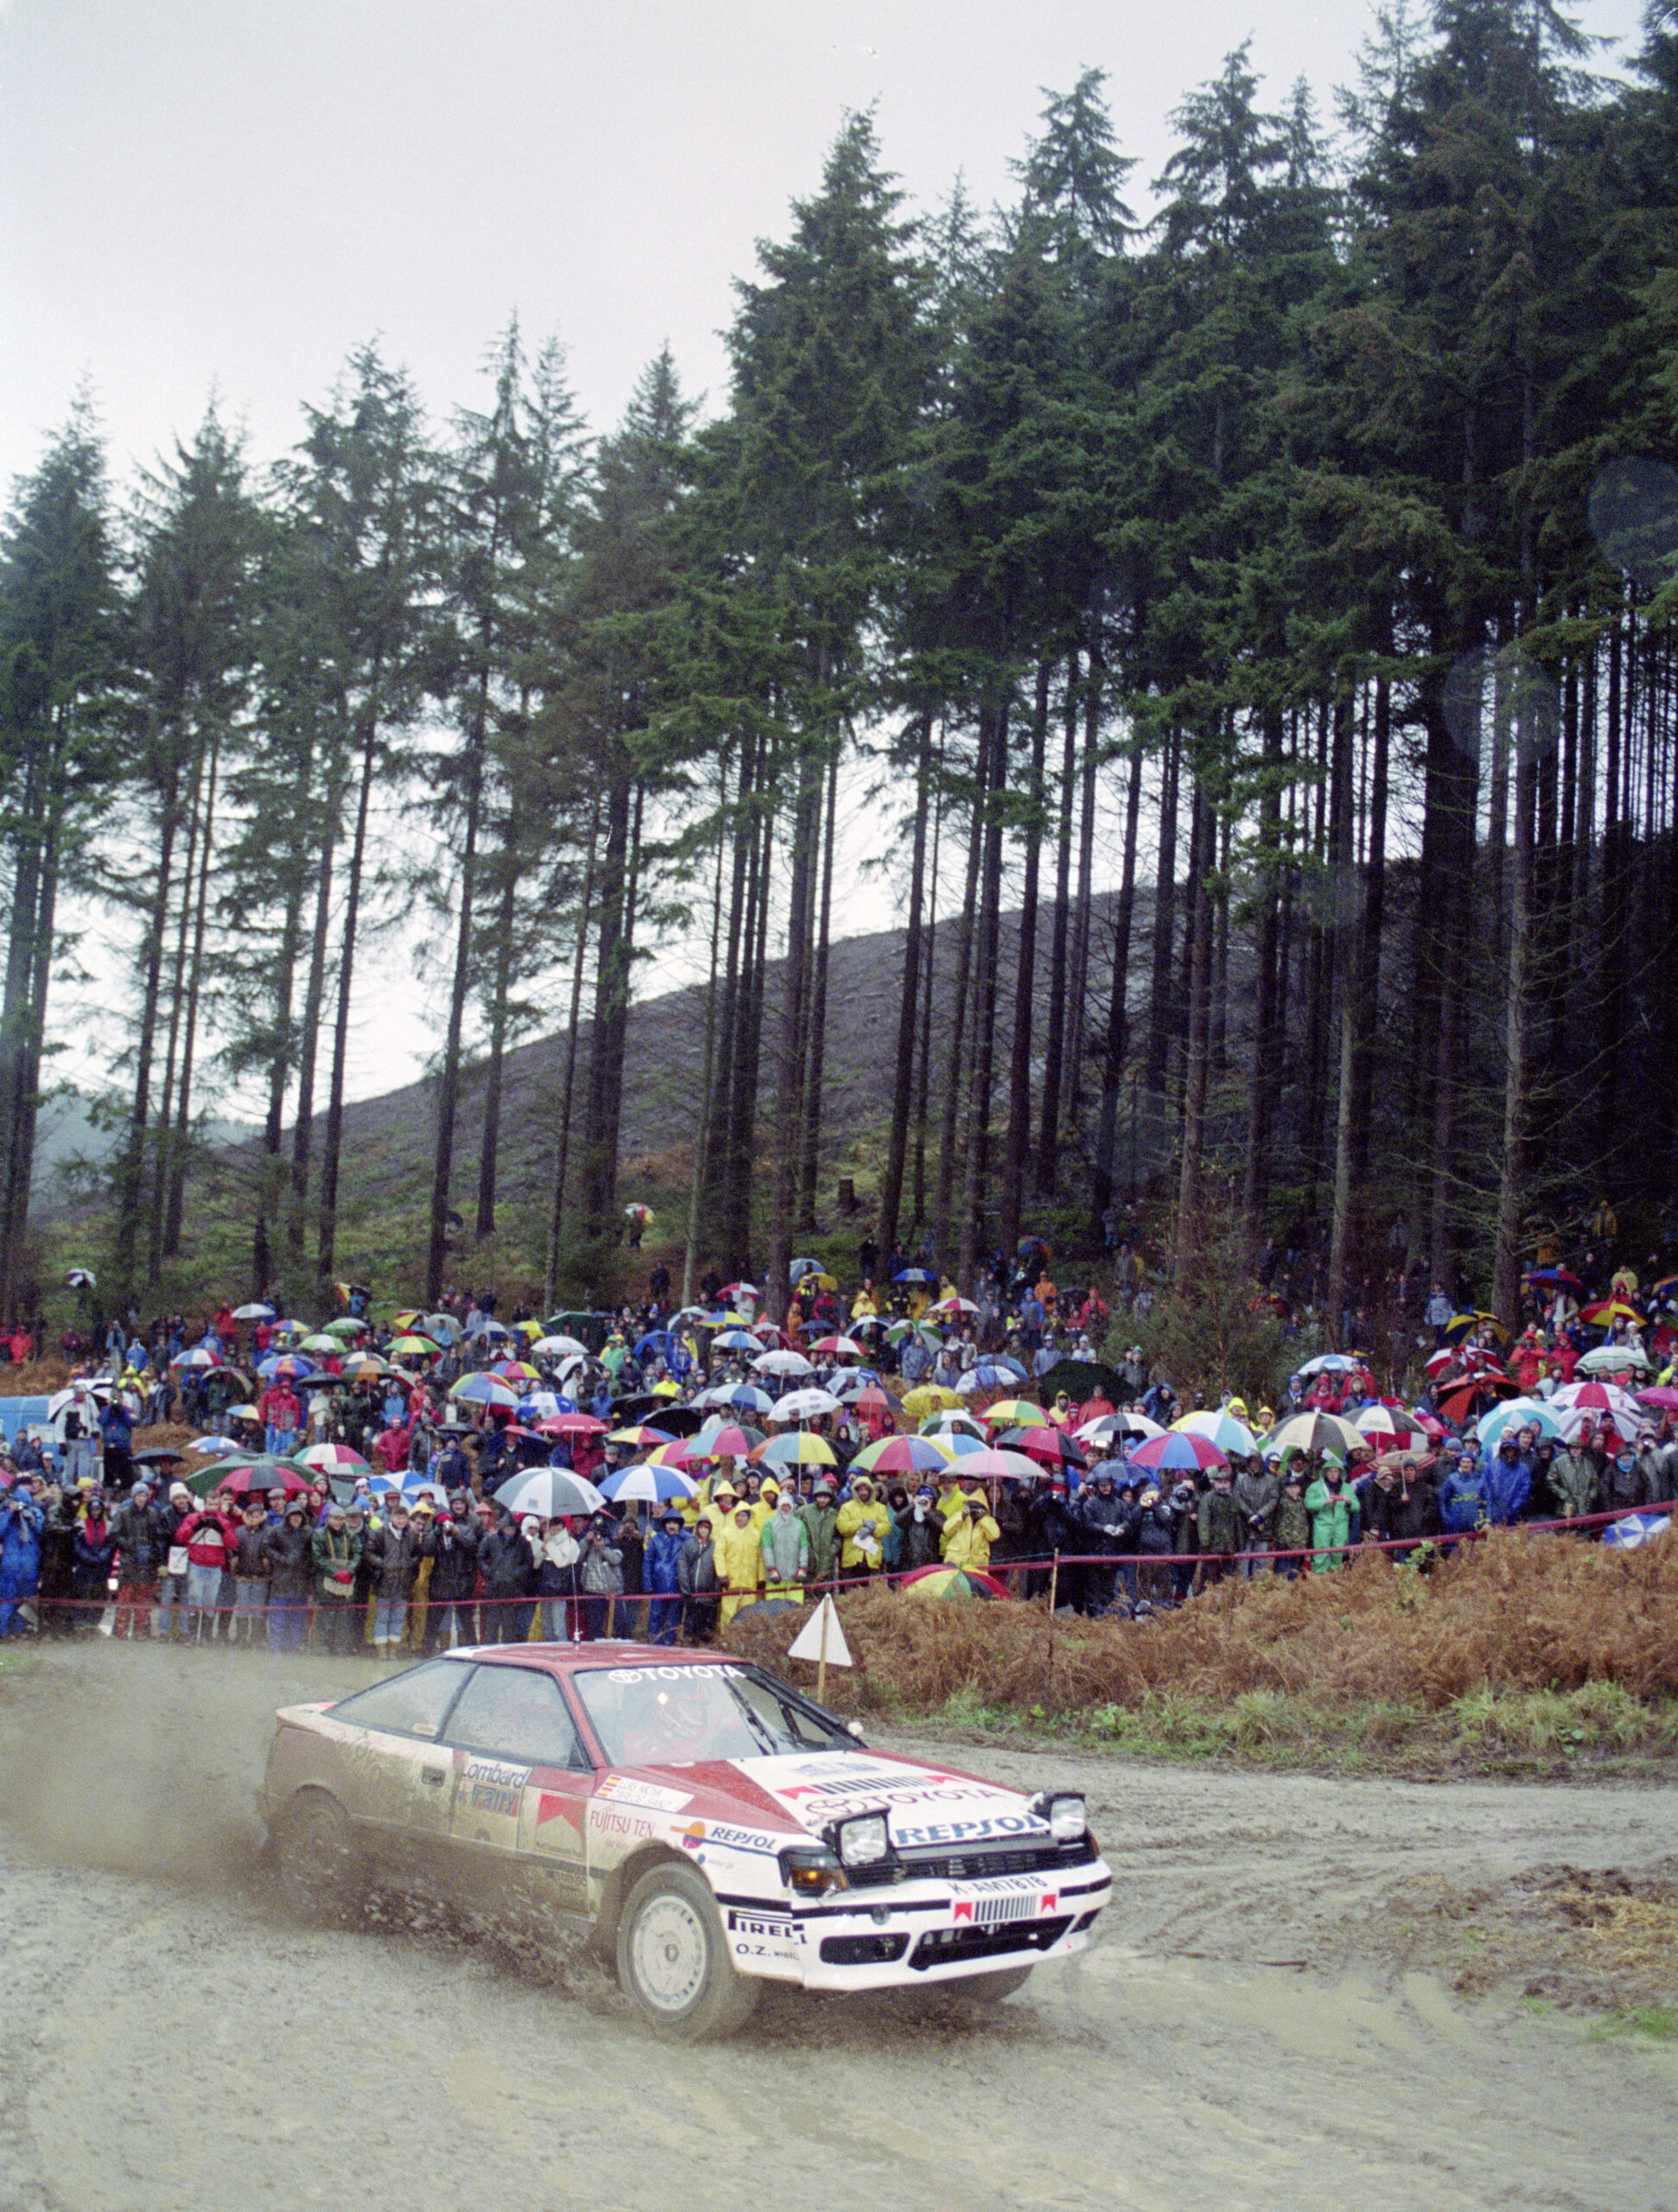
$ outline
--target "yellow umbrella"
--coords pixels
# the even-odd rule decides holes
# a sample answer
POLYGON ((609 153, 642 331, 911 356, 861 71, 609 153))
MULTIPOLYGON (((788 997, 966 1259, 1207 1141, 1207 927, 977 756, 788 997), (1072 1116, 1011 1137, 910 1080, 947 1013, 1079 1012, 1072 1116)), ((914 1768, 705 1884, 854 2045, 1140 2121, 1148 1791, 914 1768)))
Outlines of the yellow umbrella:
POLYGON ((941 1385, 924 1384, 907 1393, 902 1402, 904 1412, 918 1422, 934 1412, 948 1408, 960 1408, 962 1402, 957 1393, 941 1385))

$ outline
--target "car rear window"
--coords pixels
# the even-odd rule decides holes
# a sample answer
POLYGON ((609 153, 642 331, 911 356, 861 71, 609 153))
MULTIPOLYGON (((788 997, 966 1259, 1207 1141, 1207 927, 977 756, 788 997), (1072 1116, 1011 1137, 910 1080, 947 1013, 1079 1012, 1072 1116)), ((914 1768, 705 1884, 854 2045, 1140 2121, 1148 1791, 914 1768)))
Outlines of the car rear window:
POLYGON ((340 1701, 331 1708, 331 1718, 358 1726, 402 1735, 436 1738, 451 1700, 461 1686, 467 1670, 457 1662, 435 1659, 340 1701))

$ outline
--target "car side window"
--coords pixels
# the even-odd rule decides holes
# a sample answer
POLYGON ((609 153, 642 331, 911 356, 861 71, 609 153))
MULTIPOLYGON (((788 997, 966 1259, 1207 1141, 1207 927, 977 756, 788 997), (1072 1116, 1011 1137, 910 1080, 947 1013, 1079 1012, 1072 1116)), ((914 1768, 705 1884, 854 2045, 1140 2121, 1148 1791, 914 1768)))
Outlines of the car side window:
POLYGON ((587 1768, 589 1764, 558 1686, 551 1675, 530 1669, 499 1664, 478 1666, 452 1714, 448 1732, 450 1743, 533 1764, 560 1768, 587 1768))
POLYGON ((331 1718, 385 1732, 435 1739, 453 1698, 461 1687, 467 1670, 455 1661, 435 1659, 340 1701, 332 1708, 331 1718))

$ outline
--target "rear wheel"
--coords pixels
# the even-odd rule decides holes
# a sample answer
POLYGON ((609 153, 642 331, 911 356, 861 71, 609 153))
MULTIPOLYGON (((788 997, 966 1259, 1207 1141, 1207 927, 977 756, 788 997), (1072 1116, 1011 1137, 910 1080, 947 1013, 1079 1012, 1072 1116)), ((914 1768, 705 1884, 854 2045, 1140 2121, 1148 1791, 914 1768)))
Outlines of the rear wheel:
POLYGON ((348 1819, 335 1800, 320 1789, 305 1790, 288 1807, 280 1821, 276 1839, 279 1885, 288 1907, 303 1919, 332 1923, 349 1919, 364 1903, 367 1886, 367 1869, 348 1819))
POLYGON ((1033 1970, 1030 1966, 1021 1966, 974 1975, 944 1986, 949 1993, 969 2001, 985 2003, 999 2002, 1013 1995, 1026 1985, 1033 1970))
POLYGON ((757 1980, 740 1975, 733 1967, 718 1907, 703 1877, 689 1866, 672 1863, 652 1867, 635 1883, 623 1905, 616 1937, 619 1983, 654 2031, 673 2040, 694 2042, 725 2038, 742 2026, 756 2005, 760 1986, 757 1980))

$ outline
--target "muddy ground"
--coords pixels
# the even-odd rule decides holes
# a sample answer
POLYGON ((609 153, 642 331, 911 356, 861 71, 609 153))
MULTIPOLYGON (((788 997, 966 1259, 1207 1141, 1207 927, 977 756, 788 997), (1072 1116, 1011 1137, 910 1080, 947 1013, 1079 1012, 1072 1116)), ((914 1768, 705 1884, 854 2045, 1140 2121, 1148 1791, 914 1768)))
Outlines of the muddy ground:
POLYGON ((1659 1788, 1404 1784, 1139 1765, 1109 1757, 971 1751, 932 1736, 874 1738, 1018 1781, 1077 1783, 1119 1878, 1115 1903, 1093 1952, 987 2013, 936 1998, 810 2001, 772 1993, 737 2044, 685 2052, 651 2041, 602 1977, 395 1912, 346 1934, 288 1922, 259 1864, 251 1797, 275 1703, 348 1688, 368 1670, 344 1662, 124 1649, 104 1643, 40 1654, 0 1681, 0 2212, 222 2212, 228 2207, 351 2203, 362 2212, 492 2205, 504 2212, 604 2203, 692 2212, 791 2202, 804 2212, 868 2204, 892 2212, 1126 2207, 1255 2212, 1483 2207, 1671 2208, 1678 2204, 1678 2046, 1592 2032, 1605 2007, 1678 1999, 1678 1792, 1659 1788))

